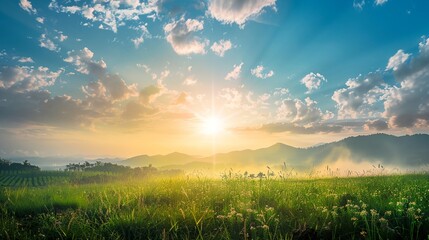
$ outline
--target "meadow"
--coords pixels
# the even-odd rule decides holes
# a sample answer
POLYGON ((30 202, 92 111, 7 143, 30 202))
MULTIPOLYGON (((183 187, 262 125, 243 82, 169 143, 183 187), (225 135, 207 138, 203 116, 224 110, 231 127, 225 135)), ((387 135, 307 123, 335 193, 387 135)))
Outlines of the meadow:
POLYGON ((26 173, 0 174, 0 239, 429 239, 429 176, 425 174, 410 174, 406 175, 308 179, 276 178, 251 179, 242 174, 216 179, 198 176, 152 177, 141 178, 131 177, 112 178, 105 183, 84 183, 74 180, 82 177, 81 173, 47 172, 42 171, 32 176, 26 173))

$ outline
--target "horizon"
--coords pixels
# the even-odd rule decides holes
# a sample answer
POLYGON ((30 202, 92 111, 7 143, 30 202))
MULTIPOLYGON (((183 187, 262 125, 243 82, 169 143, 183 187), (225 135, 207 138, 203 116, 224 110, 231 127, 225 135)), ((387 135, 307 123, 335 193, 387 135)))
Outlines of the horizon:
POLYGON ((192 155, 207 156, 245 149, 260 149, 280 142, 294 147, 305 148, 354 136, 381 133, 396 135, 429 134, 429 27, 424 23, 429 5, 428 1, 360 0, 319 2, 314 0, 296 1, 256 0, 232 3, 224 0, 186 1, 162 0, 57 1, 7 0, 0 10, 0 30, 3 36, 0 40, 0 157, 93 157, 126 158, 143 154, 162 155, 177 152, 192 155))

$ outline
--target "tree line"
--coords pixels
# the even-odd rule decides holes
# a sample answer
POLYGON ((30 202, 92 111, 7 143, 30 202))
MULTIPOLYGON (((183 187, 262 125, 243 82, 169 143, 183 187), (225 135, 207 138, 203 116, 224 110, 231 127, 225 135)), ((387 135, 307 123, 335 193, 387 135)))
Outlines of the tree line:
POLYGON ((30 164, 27 159, 22 163, 13 162, 9 160, 1 158, 0 159, 0 171, 9 171, 7 172, 16 171, 24 172, 31 171, 40 171, 40 168, 37 166, 30 164))

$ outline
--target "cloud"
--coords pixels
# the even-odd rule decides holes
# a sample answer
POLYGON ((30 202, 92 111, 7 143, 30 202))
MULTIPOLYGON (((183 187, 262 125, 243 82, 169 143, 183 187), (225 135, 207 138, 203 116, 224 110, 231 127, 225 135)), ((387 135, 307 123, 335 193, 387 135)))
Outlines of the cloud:
POLYGON ((258 128, 250 129, 246 129, 249 130, 256 130, 270 132, 270 133, 287 132, 294 134, 306 134, 329 133, 338 133, 342 131, 343 131, 343 127, 338 125, 332 124, 317 124, 309 126, 302 126, 292 123, 282 122, 284 123, 273 123, 265 124, 258 128))
POLYGON ((136 49, 138 48, 140 44, 142 44, 144 40, 142 35, 141 37, 140 35, 140 37, 132 39, 131 41, 132 41, 136 49))
POLYGON ((248 20, 261 14, 264 8, 269 7, 275 9, 276 0, 210 0, 208 7, 208 12, 211 17, 225 24, 230 24, 235 23, 242 27, 248 20))
MULTIPOLYGON (((116 74, 112 74, 107 71, 107 64, 102 60, 97 61, 93 60, 94 53, 89 49, 85 47, 81 50, 79 52, 71 51, 68 52, 68 57, 63 60, 75 65, 75 70, 83 74, 90 75, 97 79, 102 84, 106 91, 105 95, 99 95, 105 97, 114 102, 115 101, 127 99, 131 96, 137 96, 137 86, 134 84, 128 85, 120 76, 116 74)), ((89 86, 83 86, 89 90, 93 85, 89 86)))
POLYGON ((45 48, 46 48, 51 51, 59 52, 60 50, 60 49, 53 41, 48 38, 47 38, 46 34, 42 34, 40 38, 39 39, 40 45, 38 46, 45 48))
POLYGON ((24 10, 31 14, 35 14, 37 13, 36 9, 34 9, 30 1, 28 0, 20 0, 19 6, 24 10))
POLYGON ((125 108, 122 114, 122 117, 126 119, 137 119, 148 116, 153 115, 159 112, 159 109, 148 106, 137 102, 131 101, 125 106, 125 108))
POLYGON ((0 88, 7 89, 11 91, 18 92, 24 92, 38 90, 43 87, 52 86, 56 80, 64 71, 63 69, 56 71, 51 71, 46 67, 39 67, 35 70, 33 67, 21 66, 12 67, 8 66, 5 66, 0 69, 0 88))
POLYGON ((145 38, 150 38, 152 37, 147 28, 147 24, 143 24, 136 27, 131 28, 134 30, 135 30, 140 33, 140 36, 132 39, 131 40, 134 45, 136 49, 143 43, 145 38))
POLYGON ((188 77, 184 80, 183 84, 187 86, 191 86, 196 84, 197 82, 198 81, 194 78, 192 77, 188 77))
POLYGON ((110 30, 117 33, 118 27, 126 25, 127 21, 131 21, 138 22, 142 21, 141 16, 150 16, 150 14, 157 14, 158 7, 156 5, 157 1, 150 1, 141 3, 137 0, 116 0, 96 1, 86 2, 82 1, 81 6, 73 5, 68 6, 60 4, 55 0, 52 0, 48 7, 51 9, 60 12, 74 14, 79 14, 86 20, 90 22, 95 22, 100 23, 100 28, 110 30))
POLYGON ((57 71, 52 71, 45 67, 37 67, 39 68, 17 66, 15 67, 4 67, 0 69, 0 121, 3 124, 36 124, 73 127, 90 126, 92 119, 98 115, 96 112, 88 109, 86 104, 80 100, 74 99, 69 96, 51 96, 50 92, 42 88, 53 86, 55 82, 64 71, 62 68, 57 71))
POLYGON ((230 40, 223 40, 223 39, 218 42, 213 43, 213 44, 210 49, 217 55, 223 57, 226 51, 230 50, 232 48, 232 44, 230 40))
POLYGON ((37 17, 36 20, 38 22, 42 24, 44 23, 45 19, 46 18, 41 17, 37 17))
POLYGON ((407 63, 403 63, 397 66, 394 70, 394 76, 399 85, 390 88, 385 99, 384 106, 385 111, 383 116, 389 119, 389 125, 393 127, 412 127, 429 126, 429 42, 429 38, 422 41, 419 45, 419 54, 407 63))
POLYGON ((22 58, 18 59, 18 62, 23 63, 34 63, 33 59, 30 57, 20 57, 22 58))
POLYGON ((364 125, 364 130, 368 131, 372 130, 381 131, 386 130, 388 129, 388 125, 386 121, 379 119, 377 120, 368 120, 364 125))
POLYGON ((59 36, 56 37, 56 39, 57 39, 61 42, 63 42, 69 37, 65 35, 61 32, 59 32, 59 36))
POLYGON ((375 0, 374 3, 378 6, 380 6, 386 3, 388 0, 375 0))
POLYGON ((398 50, 396 54, 389 58, 388 65, 387 63, 386 70, 392 70, 396 71, 400 65, 401 65, 406 62, 411 55, 412 54, 403 53, 405 52, 402 49, 398 50))
POLYGON ((264 73, 265 67, 261 65, 259 65, 253 69, 251 69, 251 74, 257 77, 258 78, 264 79, 272 77, 274 74, 273 70, 269 70, 268 72, 264 73))
POLYGON ((362 10, 365 4, 365 0, 354 0, 353 2, 353 6, 355 9, 362 10))
POLYGON ((140 91, 139 98, 141 103, 147 105, 149 104, 162 94, 163 88, 162 86, 152 85, 146 87, 140 91))
POLYGON ((239 77, 241 73, 241 69, 244 63, 242 62, 238 65, 233 65, 234 69, 226 75, 225 80, 237 80, 239 77))
POLYGON ((329 119, 333 117, 333 115, 331 112, 327 112, 323 113, 321 109, 317 107, 317 102, 307 97, 304 102, 299 99, 285 99, 281 101, 277 110, 277 119, 283 122, 288 122, 301 125, 305 125, 307 124, 312 125, 316 123, 320 123, 321 121, 329 119))
POLYGON ((380 115, 381 108, 378 103, 383 100, 383 97, 387 90, 387 86, 383 81, 381 73, 378 72, 374 73, 370 73, 364 77, 360 76, 356 78, 349 79, 346 83, 346 88, 339 89, 334 92, 331 99, 335 101, 338 112, 338 119, 365 117, 372 117, 380 115))
POLYGON ((164 26, 164 30, 166 37, 167 42, 169 42, 176 53, 180 55, 199 54, 205 54, 206 50, 205 49, 209 43, 208 39, 203 39, 195 35, 195 31, 196 32, 203 30, 204 26, 204 22, 194 19, 189 19, 185 20, 183 17, 177 21, 173 21, 169 23, 164 26))
POLYGON ((312 72, 303 77, 300 82, 306 86, 307 90, 306 94, 312 93, 314 90, 319 89, 322 82, 327 82, 327 80, 323 75, 319 73, 314 73, 312 72))

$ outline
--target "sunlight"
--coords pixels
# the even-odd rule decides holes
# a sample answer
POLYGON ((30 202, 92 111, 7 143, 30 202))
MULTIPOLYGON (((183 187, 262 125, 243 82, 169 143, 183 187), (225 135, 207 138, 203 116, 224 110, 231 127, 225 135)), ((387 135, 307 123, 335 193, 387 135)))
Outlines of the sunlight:
POLYGON ((224 131, 224 123, 222 119, 217 116, 211 116, 207 118, 205 118, 203 119, 202 128, 202 132, 205 134, 213 136, 217 135, 222 132, 224 131))

